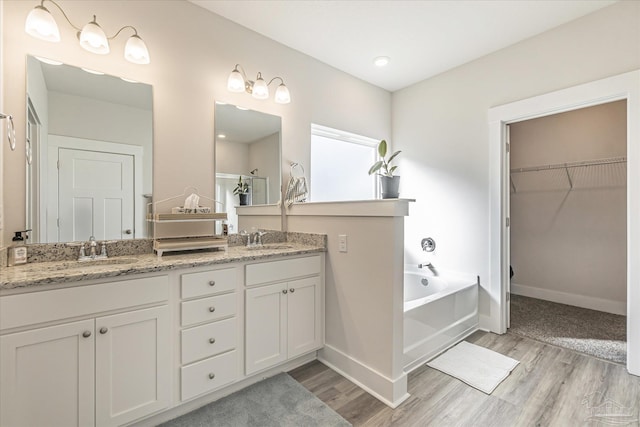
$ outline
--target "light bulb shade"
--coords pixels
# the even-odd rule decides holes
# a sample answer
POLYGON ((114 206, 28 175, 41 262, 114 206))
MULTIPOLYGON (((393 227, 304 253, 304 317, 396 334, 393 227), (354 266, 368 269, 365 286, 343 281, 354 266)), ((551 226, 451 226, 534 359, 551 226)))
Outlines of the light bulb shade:
POLYGON ((287 104, 291 102, 290 94, 288 89, 284 83, 283 83, 278 86, 278 87, 275 94, 275 102, 281 104, 287 104))
POLYGON ((269 91, 268 87, 266 83, 262 77, 258 77, 253 85, 252 92, 252 96, 257 99, 267 99, 269 96, 269 91))
POLYGON ((233 92, 237 92, 237 93, 245 91, 245 82, 244 78, 240 72, 235 68, 229 76, 228 81, 227 87, 229 91, 233 92))
POLYGON ((87 23, 82 29, 80 36, 80 45, 87 51, 98 54, 108 54, 110 51, 107 37, 99 25, 94 21, 87 23))
POLYGON ((53 17, 47 9, 42 6, 36 6, 28 15, 25 24, 25 32, 33 37, 47 41, 54 42, 60 42, 60 35, 58 27, 53 17))
POLYGON ((124 55, 125 59, 132 63, 139 64, 150 64, 150 58, 148 50, 143 40, 136 34, 133 34, 127 41, 125 48, 124 55))

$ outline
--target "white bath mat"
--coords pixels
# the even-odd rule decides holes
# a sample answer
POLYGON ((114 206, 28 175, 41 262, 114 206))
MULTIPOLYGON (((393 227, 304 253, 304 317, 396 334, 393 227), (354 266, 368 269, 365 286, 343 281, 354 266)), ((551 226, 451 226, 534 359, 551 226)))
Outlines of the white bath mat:
POLYGON ((459 379, 469 385, 490 395, 495 389, 510 373, 520 363, 518 361, 483 347, 463 341, 427 363, 427 365, 459 379))

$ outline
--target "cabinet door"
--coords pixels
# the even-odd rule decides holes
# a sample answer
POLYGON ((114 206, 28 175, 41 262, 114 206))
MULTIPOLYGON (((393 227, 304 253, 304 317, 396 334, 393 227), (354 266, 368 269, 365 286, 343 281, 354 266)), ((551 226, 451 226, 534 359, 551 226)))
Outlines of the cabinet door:
POLYGON ((169 406, 171 389, 170 342, 169 310, 167 306, 133 311, 96 319, 96 424, 99 426, 121 425, 160 410, 169 406))
POLYGON ((288 288, 287 315, 287 338, 288 342, 287 351, 288 358, 292 358, 316 349, 322 346, 322 312, 320 279, 317 275, 316 277, 292 281, 287 284, 288 288))
POLYGON ((0 337, 0 375, 2 379, 0 386, 0 426, 94 426, 94 320, 87 320, 50 327, 42 328, 0 337))
POLYGON ((286 360, 286 312, 287 294, 285 294, 286 284, 276 284, 260 287, 246 290, 246 326, 245 370, 247 375, 275 365, 286 360))

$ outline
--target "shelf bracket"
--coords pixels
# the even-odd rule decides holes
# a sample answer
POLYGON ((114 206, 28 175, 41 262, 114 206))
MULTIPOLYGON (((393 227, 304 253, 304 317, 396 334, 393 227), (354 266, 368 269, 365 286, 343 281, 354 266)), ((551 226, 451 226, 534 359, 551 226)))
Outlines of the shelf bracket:
POLYGON ((567 177, 568 180, 570 185, 570 189, 573 189, 573 183, 570 174, 568 170, 568 168, 565 164, 565 170, 567 177))

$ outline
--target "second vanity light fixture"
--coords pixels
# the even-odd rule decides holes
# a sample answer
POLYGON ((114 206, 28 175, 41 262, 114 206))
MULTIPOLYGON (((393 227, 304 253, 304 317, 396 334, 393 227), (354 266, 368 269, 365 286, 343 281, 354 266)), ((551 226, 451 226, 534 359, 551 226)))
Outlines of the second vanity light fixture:
POLYGON ((134 33, 126 42, 124 55, 125 59, 132 63, 141 64, 146 64, 150 63, 150 58, 148 50, 143 40, 138 36, 136 28, 132 26, 124 26, 117 31, 115 35, 108 37, 97 22, 95 14, 92 20, 81 28, 74 25, 69 19, 61 6, 52 0, 41 0, 41 3, 32 10, 27 17, 25 24, 25 31, 33 37, 52 42, 60 42, 60 33, 56 22, 48 9, 44 7, 44 1, 50 2, 58 8, 66 20, 74 29, 78 31, 77 35, 81 46, 86 50, 98 54, 108 54, 110 51, 109 44, 109 40, 116 38, 124 29, 132 29, 134 33))
POLYGON ((269 98, 269 89, 268 87, 274 80, 279 79, 281 83, 276 90, 274 99, 276 103, 283 104, 287 104, 291 102, 290 93, 283 80, 281 77, 274 77, 267 83, 263 78, 260 71, 257 74, 256 80, 254 81, 248 79, 244 70, 238 63, 229 76, 227 87, 230 92, 247 92, 257 99, 265 99, 269 98))

